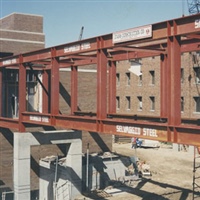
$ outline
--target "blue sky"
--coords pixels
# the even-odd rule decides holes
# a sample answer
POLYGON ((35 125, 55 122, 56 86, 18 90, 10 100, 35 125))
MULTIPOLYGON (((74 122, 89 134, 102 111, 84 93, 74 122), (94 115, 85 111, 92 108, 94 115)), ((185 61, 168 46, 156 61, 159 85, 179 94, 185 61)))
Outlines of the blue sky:
POLYGON ((54 46, 78 40, 80 32, 82 26, 84 26, 83 39, 89 38, 110 33, 117 31, 155 23, 181 17, 188 14, 187 0, 72 0, 40 0, 0 0, 0 18, 4 17, 14 12, 35 14, 38 15, 42 15, 44 19, 44 31, 46 39, 46 47, 54 46))

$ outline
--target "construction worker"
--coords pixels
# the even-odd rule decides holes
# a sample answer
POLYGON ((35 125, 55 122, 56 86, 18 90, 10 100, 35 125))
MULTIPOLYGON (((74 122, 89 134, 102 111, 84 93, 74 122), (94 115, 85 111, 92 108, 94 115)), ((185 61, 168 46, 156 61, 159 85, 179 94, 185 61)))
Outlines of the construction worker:
POLYGON ((136 142, 137 138, 133 137, 132 139, 131 137, 131 144, 133 145, 130 147, 136 149, 137 147, 137 143, 136 142))

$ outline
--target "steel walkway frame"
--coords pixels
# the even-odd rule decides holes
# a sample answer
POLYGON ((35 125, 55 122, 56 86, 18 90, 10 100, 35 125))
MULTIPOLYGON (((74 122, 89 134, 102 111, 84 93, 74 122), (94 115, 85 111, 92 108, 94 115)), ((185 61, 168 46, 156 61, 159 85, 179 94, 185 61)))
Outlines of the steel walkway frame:
MULTIPOLYGON (((198 123, 184 124, 181 118, 181 104, 177 99, 181 99, 181 53, 196 51, 200 51, 200 14, 188 16, 141 27, 73 42, 22 54, 4 58, 0 60, 0 94, 2 94, 2 83, 3 69, 14 68, 19 70, 19 119, 13 119, 2 117, 2 99, 0 99, 0 127, 14 129, 24 133, 27 126, 32 124, 36 125, 55 126, 72 129, 76 129, 109 134, 114 134, 130 136, 136 136, 140 138, 153 139, 162 141, 200 146, 200 127, 198 123), (161 79, 160 86, 160 105, 161 109, 160 116, 155 117, 149 116, 138 116, 118 115, 116 112, 116 63, 117 61, 148 57, 153 56, 160 56, 161 79), (79 113, 77 104, 78 66, 90 65, 88 64, 96 64, 97 72, 97 95, 96 93, 97 102, 96 113, 79 113), (26 69, 39 69, 44 71, 42 86, 43 90, 43 113, 26 112, 26 69), (71 111, 69 115, 63 115, 59 113, 59 69, 66 68, 71 69, 71 111), (123 36, 140 31, 144 31, 150 26, 152 32, 150 36, 141 38, 123 40, 123 36), (106 88, 108 88, 108 99, 107 97, 106 88)), ((146 35, 150 34, 146 31, 146 35)))

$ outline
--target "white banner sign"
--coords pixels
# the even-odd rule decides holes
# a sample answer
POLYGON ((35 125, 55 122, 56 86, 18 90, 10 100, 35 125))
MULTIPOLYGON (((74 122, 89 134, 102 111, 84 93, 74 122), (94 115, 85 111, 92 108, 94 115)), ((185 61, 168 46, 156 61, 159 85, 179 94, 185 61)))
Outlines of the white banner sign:
POLYGON ((15 59, 11 59, 3 61, 3 65, 8 65, 17 63, 17 60, 15 59))
POLYGON ((87 43, 78 44, 70 46, 65 47, 64 49, 64 53, 76 52, 82 50, 86 50, 91 48, 91 46, 89 42, 85 42, 87 43))
POLYGON ((152 25, 148 25, 146 26, 140 27, 126 30, 113 33, 113 43, 119 43, 128 41, 135 40, 139 39, 152 37, 152 25))
POLYGON ((44 122, 48 123, 49 122, 49 118, 44 116, 30 116, 30 120, 33 121, 40 122, 44 122))
POLYGON ((127 126, 117 125, 116 128, 116 132, 123 133, 133 134, 138 135, 145 136, 154 137, 158 137, 157 132, 157 130, 156 129, 146 128, 135 127, 131 126, 127 126))

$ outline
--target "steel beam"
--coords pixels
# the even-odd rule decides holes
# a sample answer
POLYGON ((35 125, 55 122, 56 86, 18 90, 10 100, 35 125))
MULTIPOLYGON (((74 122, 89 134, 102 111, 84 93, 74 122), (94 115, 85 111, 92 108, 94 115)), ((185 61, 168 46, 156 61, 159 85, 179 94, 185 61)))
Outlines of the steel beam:
POLYGON ((22 113, 26 111, 26 94, 27 96, 26 91, 26 69, 23 63, 23 57, 21 54, 19 57, 20 62, 19 69, 19 89, 18 87, 19 100, 18 105, 19 103, 19 130, 20 132, 24 132, 25 130, 25 126, 23 122, 23 118, 22 113))
POLYGON ((77 72, 78 68, 77 66, 73 66, 75 67, 71 67, 71 102, 70 100, 71 104, 71 114, 75 114, 73 113, 76 112, 78 109, 78 70, 77 72))
POLYGON ((1 118, 3 113, 2 112, 2 108, 3 104, 2 106, 3 100, 3 95, 4 97, 3 92, 3 68, 0 68, 0 116, 1 118))
POLYGON ((104 42, 102 37, 101 39, 101 37, 97 39, 98 49, 99 47, 97 54, 97 117, 98 119, 102 119, 106 118, 107 112, 107 59, 105 50, 102 50, 104 42))
POLYGON ((50 101, 49 96, 50 96, 49 91, 50 86, 49 85, 49 70, 44 70, 42 80, 43 87, 42 94, 42 112, 45 113, 49 113, 49 109, 50 110, 49 108, 51 106, 49 105, 50 101))
POLYGON ((166 105, 169 105, 167 104, 168 98, 168 92, 167 88, 168 84, 168 73, 167 68, 168 70, 167 63, 167 55, 165 54, 161 54, 160 59, 160 117, 163 118, 169 117, 168 116, 168 110, 166 105))
POLYGON ((116 62, 112 61, 109 61, 109 89, 108 93, 109 91, 109 95, 108 112, 109 114, 116 113, 116 62))
POLYGON ((168 116, 169 124, 172 125, 179 125, 181 122, 181 102, 180 104, 181 98, 181 60, 180 41, 180 36, 175 36, 176 34, 177 24, 174 22, 173 24, 168 26, 169 27, 168 48, 168 65, 169 71, 168 78, 169 82, 168 89, 168 96, 169 98, 168 103, 169 101, 168 108, 169 111, 168 116), (170 32, 170 29, 173 25, 174 29, 173 27, 173 33, 170 32))
MULTIPOLYGON (((181 124, 181 110, 180 106, 181 94, 181 52, 196 51, 200 49, 200 14, 197 15, 189 16, 158 23, 152 25, 152 37, 141 39, 135 39, 119 43, 113 43, 112 34, 109 34, 57 46, 2 59, 0 61, 0 68, 10 68, 19 69, 19 120, 11 121, 0 119, 0 125, 3 127, 16 127, 16 122, 19 122, 18 130, 25 131, 25 124, 51 125, 60 126, 64 128, 69 128, 120 135, 137 136, 142 138, 153 139, 200 146, 200 126, 196 125, 188 125, 181 124), (148 117, 144 119, 120 118, 115 118, 116 110, 116 61, 155 56, 161 56, 160 62, 161 70, 160 106, 161 110, 160 115, 161 121, 148 120, 148 117), (83 116, 77 115, 77 92, 77 79, 78 75, 77 66, 83 66, 90 64, 97 64, 97 102, 96 113, 83 116), (44 70, 43 83, 43 113, 26 113, 26 71, 25 66, 29 63, 33 63, 38 66, 44 64, 38 68, 44 70), (69 116, 64 116, 59 113, 59 68, 64 67, 71 67, 71 112, 69 116), (107 74, 109 70, 108 85, 107 82, 107 74), (46 70, 50 71, 49 76, 46 70)), ((2 81, 0 73, 0 93, 2 81)))
POLYGON ((52 57, 51 58, 51 65, 52 63, 51 70, 51 76, 50 97, 51 97, 50 101, 51 115, 54 116, 58 114, 59 114, 59 61, 57 57, 56 56, 56 52, 55 48, 52 48, 51 53, 52 57))

